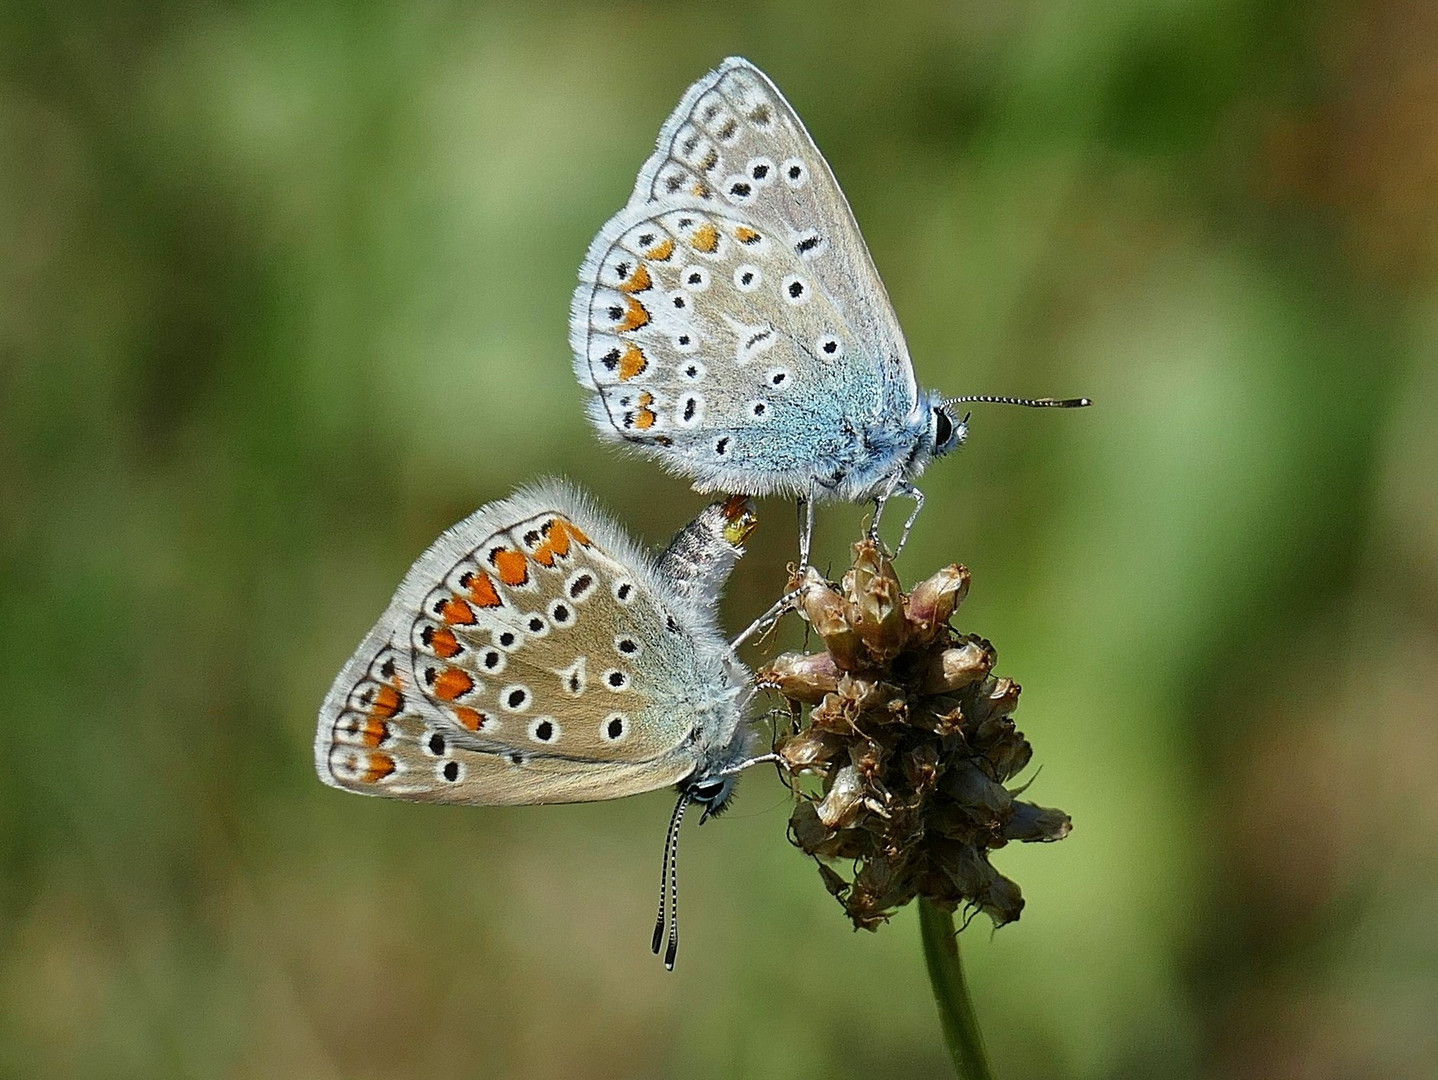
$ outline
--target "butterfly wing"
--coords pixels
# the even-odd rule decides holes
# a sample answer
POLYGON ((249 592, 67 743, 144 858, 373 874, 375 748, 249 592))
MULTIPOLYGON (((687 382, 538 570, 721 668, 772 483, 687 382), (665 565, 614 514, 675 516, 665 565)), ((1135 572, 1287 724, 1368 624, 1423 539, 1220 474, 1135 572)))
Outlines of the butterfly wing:
POLYGON ((725 647, 708 617, 669 592, 653 572, 653 563, 584 500, 564 488, 546 488, 487 506, 442 535, 412 568, 379 622, 337 678, 320 712, 315 751, 317 772, 327 783, 353 791, 424 801, 490 804, 569 802, 612 798, 673 784, 695 770, 699 744, 727 738, 737 723, 737 686, 724 660, 725 647))
POLYGON ((865 346, 867 357, 880 368, 890 395, 889 407, 906 414, 918 399, 911 359, 891 302, 843 192, 800 118, 770 79, 747 60, 733 56, 691 86, 661 129, 656 149, 639 174, 629 205, 667 201, 686 194, 742 212, 751 224, 802 250, 812 276, 865 346))
POLYGON ((807 493, 812 478, 839 473, 870 450, 863 441, 869 420, 884 409, 885 383, 832 295, 818 286, 812 258, 774 228, 755 226, 747 213, 688 196, 627 207, 596 238, 583 265, 571 315, 571 338, 579 381, 596 392, 590 413, 601 432, 628 440, 675 470, 695 478, 699 490, 807 493))

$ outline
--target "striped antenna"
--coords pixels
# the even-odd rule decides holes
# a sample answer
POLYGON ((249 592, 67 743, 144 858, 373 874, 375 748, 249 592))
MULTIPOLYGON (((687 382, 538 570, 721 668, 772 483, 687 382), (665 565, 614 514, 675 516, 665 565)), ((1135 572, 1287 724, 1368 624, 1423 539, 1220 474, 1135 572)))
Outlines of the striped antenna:
POLYGON ((1092 400, 1086 397, 1065 399, 1045 398, 1032 399, 1006 396, 976 395, 968 395, 947 399, 942 403, 946 407, 962 403, 989 403, 1041 408, 1042 407, 1069 408, 1087 407, 1093 404, 1092 400))

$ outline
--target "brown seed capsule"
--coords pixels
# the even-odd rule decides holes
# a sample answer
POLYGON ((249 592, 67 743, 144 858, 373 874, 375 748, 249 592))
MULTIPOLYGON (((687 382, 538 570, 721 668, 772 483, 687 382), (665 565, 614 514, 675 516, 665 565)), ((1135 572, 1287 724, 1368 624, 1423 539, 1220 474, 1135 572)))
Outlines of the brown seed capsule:
POLYGON ((911 635, 916 644, 925 645, 934 640, 948 623, 954 612, 967 594, 970 582, 969 571, 961 565, 954 564, 942 569, 915 587, 906 604, 906 616, 911 625, 911 635))
POLYGON ((756 685, 762 689, 775 689, 786 698, 805 704, 819 704, 825 695, 837 689, 840 673, 831 654, 825 652, 811 655, 787 653, 780 656, 756 674, 756 685))
POLYGON ((870 539, 855 545, 853 568, 845 580, 856 616, 855 628, 874 661, 881 663, 891 659, 903 649, 908 632, 901 588, 890 561, 870 539))
POLYGON ((987 677, 996 661, 996 654, 991 644, 981 638, 971 637, 955 647, 930 655, 929 665, 924 677, 923 691, 933 694, 946 693, 966 687, 987 677))
POLYGON ((842 670, 854 670, 862 668, 868 660, 852 618, 850 606, 845 599, 831 588, 811 566, 806 581, 806 587, 798 602, 799 611, 823 640, 826 648, 836 665, 842 670))

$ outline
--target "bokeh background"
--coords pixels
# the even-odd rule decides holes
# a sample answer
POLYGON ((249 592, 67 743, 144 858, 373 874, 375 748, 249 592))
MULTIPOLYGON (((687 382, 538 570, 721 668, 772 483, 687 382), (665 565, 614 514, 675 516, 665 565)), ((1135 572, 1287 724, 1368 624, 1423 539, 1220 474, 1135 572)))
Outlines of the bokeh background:
MULTIPOLYGON (((875 935, 853 934, 811 865, 784 841, 787 795, 772 774, 748 777, 729 817, 685 835, 681 964, 668 976, 647 950, 668 793, 595 806, 500 810, 425 807, 351 797, 318 784, 309 752, 317 703, 415 555, 446 525, 540 473, 574 476, 648 540, 660 543, 705 501, 652 467, 599 447, 583 421, 564 336, 573 273, 592 235, 624 198, 661 122, 688 83, 733 51, 767 68, 805 118, 849 195, 904 324, 922 382, 954 391, 1094 396, 1088 413, 978 410, 968 447, 927 476, 929 506, 899 567, 910 580, 957 559, 975 575, 959 624, 995 640, 1041 766, 1030 796, 1075 816, 1067 842, 997 853, 1029 899, 1022 920, 994 935, 977 922, 962 939, 998 1073, 1011 1078, 1438 1076, 1438 424, 1438 9, 1426 1, 1114 0, 709 4, 191 3, 7 4, 0 13, 0 698, 6 703, 0 801, 0 1075, 20 1077, 848 1077, 948 1075, 910 910, 875 935)), ((773 501, 725 604, 727 625, 746 622, 778 592, 794 547, 793 509, 773 501)), ((821 512, 818 561, 841 567, 863 508, 821 512)))

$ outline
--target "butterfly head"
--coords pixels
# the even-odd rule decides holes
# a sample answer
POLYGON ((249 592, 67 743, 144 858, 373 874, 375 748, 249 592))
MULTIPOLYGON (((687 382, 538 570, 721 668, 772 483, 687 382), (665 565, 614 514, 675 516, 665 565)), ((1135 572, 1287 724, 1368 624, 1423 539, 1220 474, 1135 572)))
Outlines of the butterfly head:
POLYGON ((941 457, 957 449, 967 438, 969 413, 959 417, 951 405, 943 402, 937 402, 930 409, 930 441, 929 452, 931 457, 941 457))
POLYGON ((718 815, 726 809, 733 792, 737 776, 732 774, 716 776, 712 775, 692 777, 681 785, 681 789, 688 794, 691 802, 703 807, 703 816, 700 822, 707 821, 709 817, 718 815))

